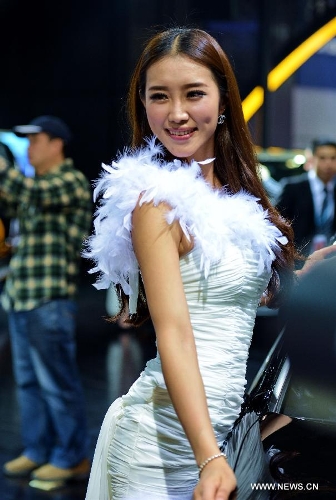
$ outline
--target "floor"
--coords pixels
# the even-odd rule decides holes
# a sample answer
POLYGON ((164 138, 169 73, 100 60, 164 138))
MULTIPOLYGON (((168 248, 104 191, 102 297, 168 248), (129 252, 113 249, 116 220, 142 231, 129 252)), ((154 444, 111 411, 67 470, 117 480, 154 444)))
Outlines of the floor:
MULTIPOLYGON (((146 360, 150 358, 155 351, 153 332, 150 324, 143 327, 137 335, 120 329, 105 320, 105 292, 95 290, 85 276, 82 279, 79 297, 79 314, 77 340, 78 344, 78 360, 87 402, 87 412, 90 434, 90 458, 92 458, 97 437, 103 417, 110 403, 119 395, 124 393, 135 379, 143 367, 146 360)), ((0 470, 4 462, 20 455, 21 449, 19 430, 19 417, 15 394, 15 387, 12 374, 11 358, 7 327, 6 314, 0 310, 0 455, 0 470)), ((44 492, 29 487, 28 480, 8 479, 0 473, 0 500, 85 500, 86 482, 70 484, 65 488, 50 492, 44 492)), ((269 335, 266 331, 274 328, 274 318, 261 314, 257 319, 257 325, 254 340, 252 344, 247 376, 248 382, 252 380, 274 336, 274 331, 269 335)))

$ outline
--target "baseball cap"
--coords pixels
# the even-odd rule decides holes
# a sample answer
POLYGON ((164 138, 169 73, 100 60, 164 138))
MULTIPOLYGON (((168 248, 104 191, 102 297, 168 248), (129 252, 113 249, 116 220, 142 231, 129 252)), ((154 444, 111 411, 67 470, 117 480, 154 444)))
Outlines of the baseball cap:
POLYGON ((44 132, 52 136, 57 138, 61 138, 66 144, 71 140, 72 136, 71 132, 69 128, 64 121, 57 117, 49 115, 43 115, 45 116, 40 116, 32 120, 29 124, 25 125, 18 125, 13 128, 14 133, 19 137, 24 137, 30 134, 35 134, 39 133, 44 132))

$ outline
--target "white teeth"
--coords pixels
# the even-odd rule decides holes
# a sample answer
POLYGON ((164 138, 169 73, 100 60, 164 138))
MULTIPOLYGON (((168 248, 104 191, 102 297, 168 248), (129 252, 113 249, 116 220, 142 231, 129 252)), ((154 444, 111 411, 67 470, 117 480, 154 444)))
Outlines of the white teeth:
POLYGON ((169 132, 171 135, 182 136, 190 134, 193 131, 189 130, 187 131, 169 131, 169 132))

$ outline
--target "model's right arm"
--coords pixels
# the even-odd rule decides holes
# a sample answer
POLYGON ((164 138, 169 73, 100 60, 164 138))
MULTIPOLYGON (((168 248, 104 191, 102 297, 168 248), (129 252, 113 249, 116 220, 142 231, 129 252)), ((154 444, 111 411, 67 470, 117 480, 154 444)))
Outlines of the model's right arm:
MULTIPOLYGON (((219 453, 218 447, 210 420, 203 383, 199 368, 195 343, 180 271, 180 255, 183 251, 183 233, 177 221, 169 225, 164 218, 168 208, 163 203, 156 207, 152 204, 138 205, 133 213, 132 240, 144 283, 147 300, 157 339, 157 345, 161 360, 163 373, 169 394, 177 414, 192 447, 197 463, 200 464, 209 457, 219 453)), ((226 500, 236 486, 234 474, 223 457, 209 463, 202 472, 201 479, 195 491, 195 499, 210 500, 226 500)))

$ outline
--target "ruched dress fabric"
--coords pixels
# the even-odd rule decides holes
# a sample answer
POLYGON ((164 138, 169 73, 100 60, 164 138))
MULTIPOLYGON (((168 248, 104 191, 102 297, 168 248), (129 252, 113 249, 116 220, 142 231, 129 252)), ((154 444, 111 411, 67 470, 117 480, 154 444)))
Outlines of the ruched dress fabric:
MULTIPOLYGON (((126 394, 113 403, 105 418, 97 446, 86 500, 191 500, 198 477, 198 470, 191 448, 171 403, 163 378, 159 356, 149 362, 139 378, 126 394)), ((239 414, 244 390, 246 365, 258 302, 270 276, 268 271, 258 275, 258 257, 250 250, 233 245, 226 250, 225 258, 211 267, 208 279, 203 278, 200 269, 201 250, 196 248, 180 260, 181 272, 195 338, 200 368, 204 383, 212 423, 219 445, 223 443, 239 414)), ((238 446, 233 450, 227 447, 228 459, 233 466, 238 446)), ((250 483, 261 479, 257 468, 255 477, 249 478, 247 491, 251 491, 250 483)), ((253 446, 261 453, 260 437, 257 432, 253 446)), ((253 455, 249 455, 247 463, 251 469, 253 455)), ((260 457, 260 471, 266 463, 260 457)))
MULTIPOLYGON (((270 221, 267 213, 253 196, 245 191, 232 195, 225 191, 216 191, 203 180, 200 167, 196 162, 186 165, 177 160, 167 164, 156 159, 161 151, 153 139, 147 147, 132 153, 126 153, 110 166, 104 166, 105 171, 97 183, 95 192, 102 200, 96 214, 94 235, 90 238, 85 256, 96 261, 92 271, 101 273, 95 286, 102 289, 119 283, 130 298, 130 310, 136 305, 138 266, 132 244, 132 212, 138 202, 158 204, 163 201, 171 207, 166 217, 169 224, 177 219, 186 237, 192 237, 194 249, 180 260, 180 268, 197 350, 199 365, 205 388, 211 420, 219 446, 227 439, 225 446, 229 461, 238 476, 239 500, 260 499, 263 494, 251 491, 251 483, 266 480, 267 472, 256 416, 248 415, 231 431, 241 409, 245 387, 246 364, 259 300, 270 278, 272 262, 286 240, 278 229, 270 221)), ((127 394, 116 400, 106 414, 97 443, 87 493, 86 500, 191 500, 198 477, 198 469, 192 450, 173 407, 164 381, 159 354, 145 368, 127 394)))

